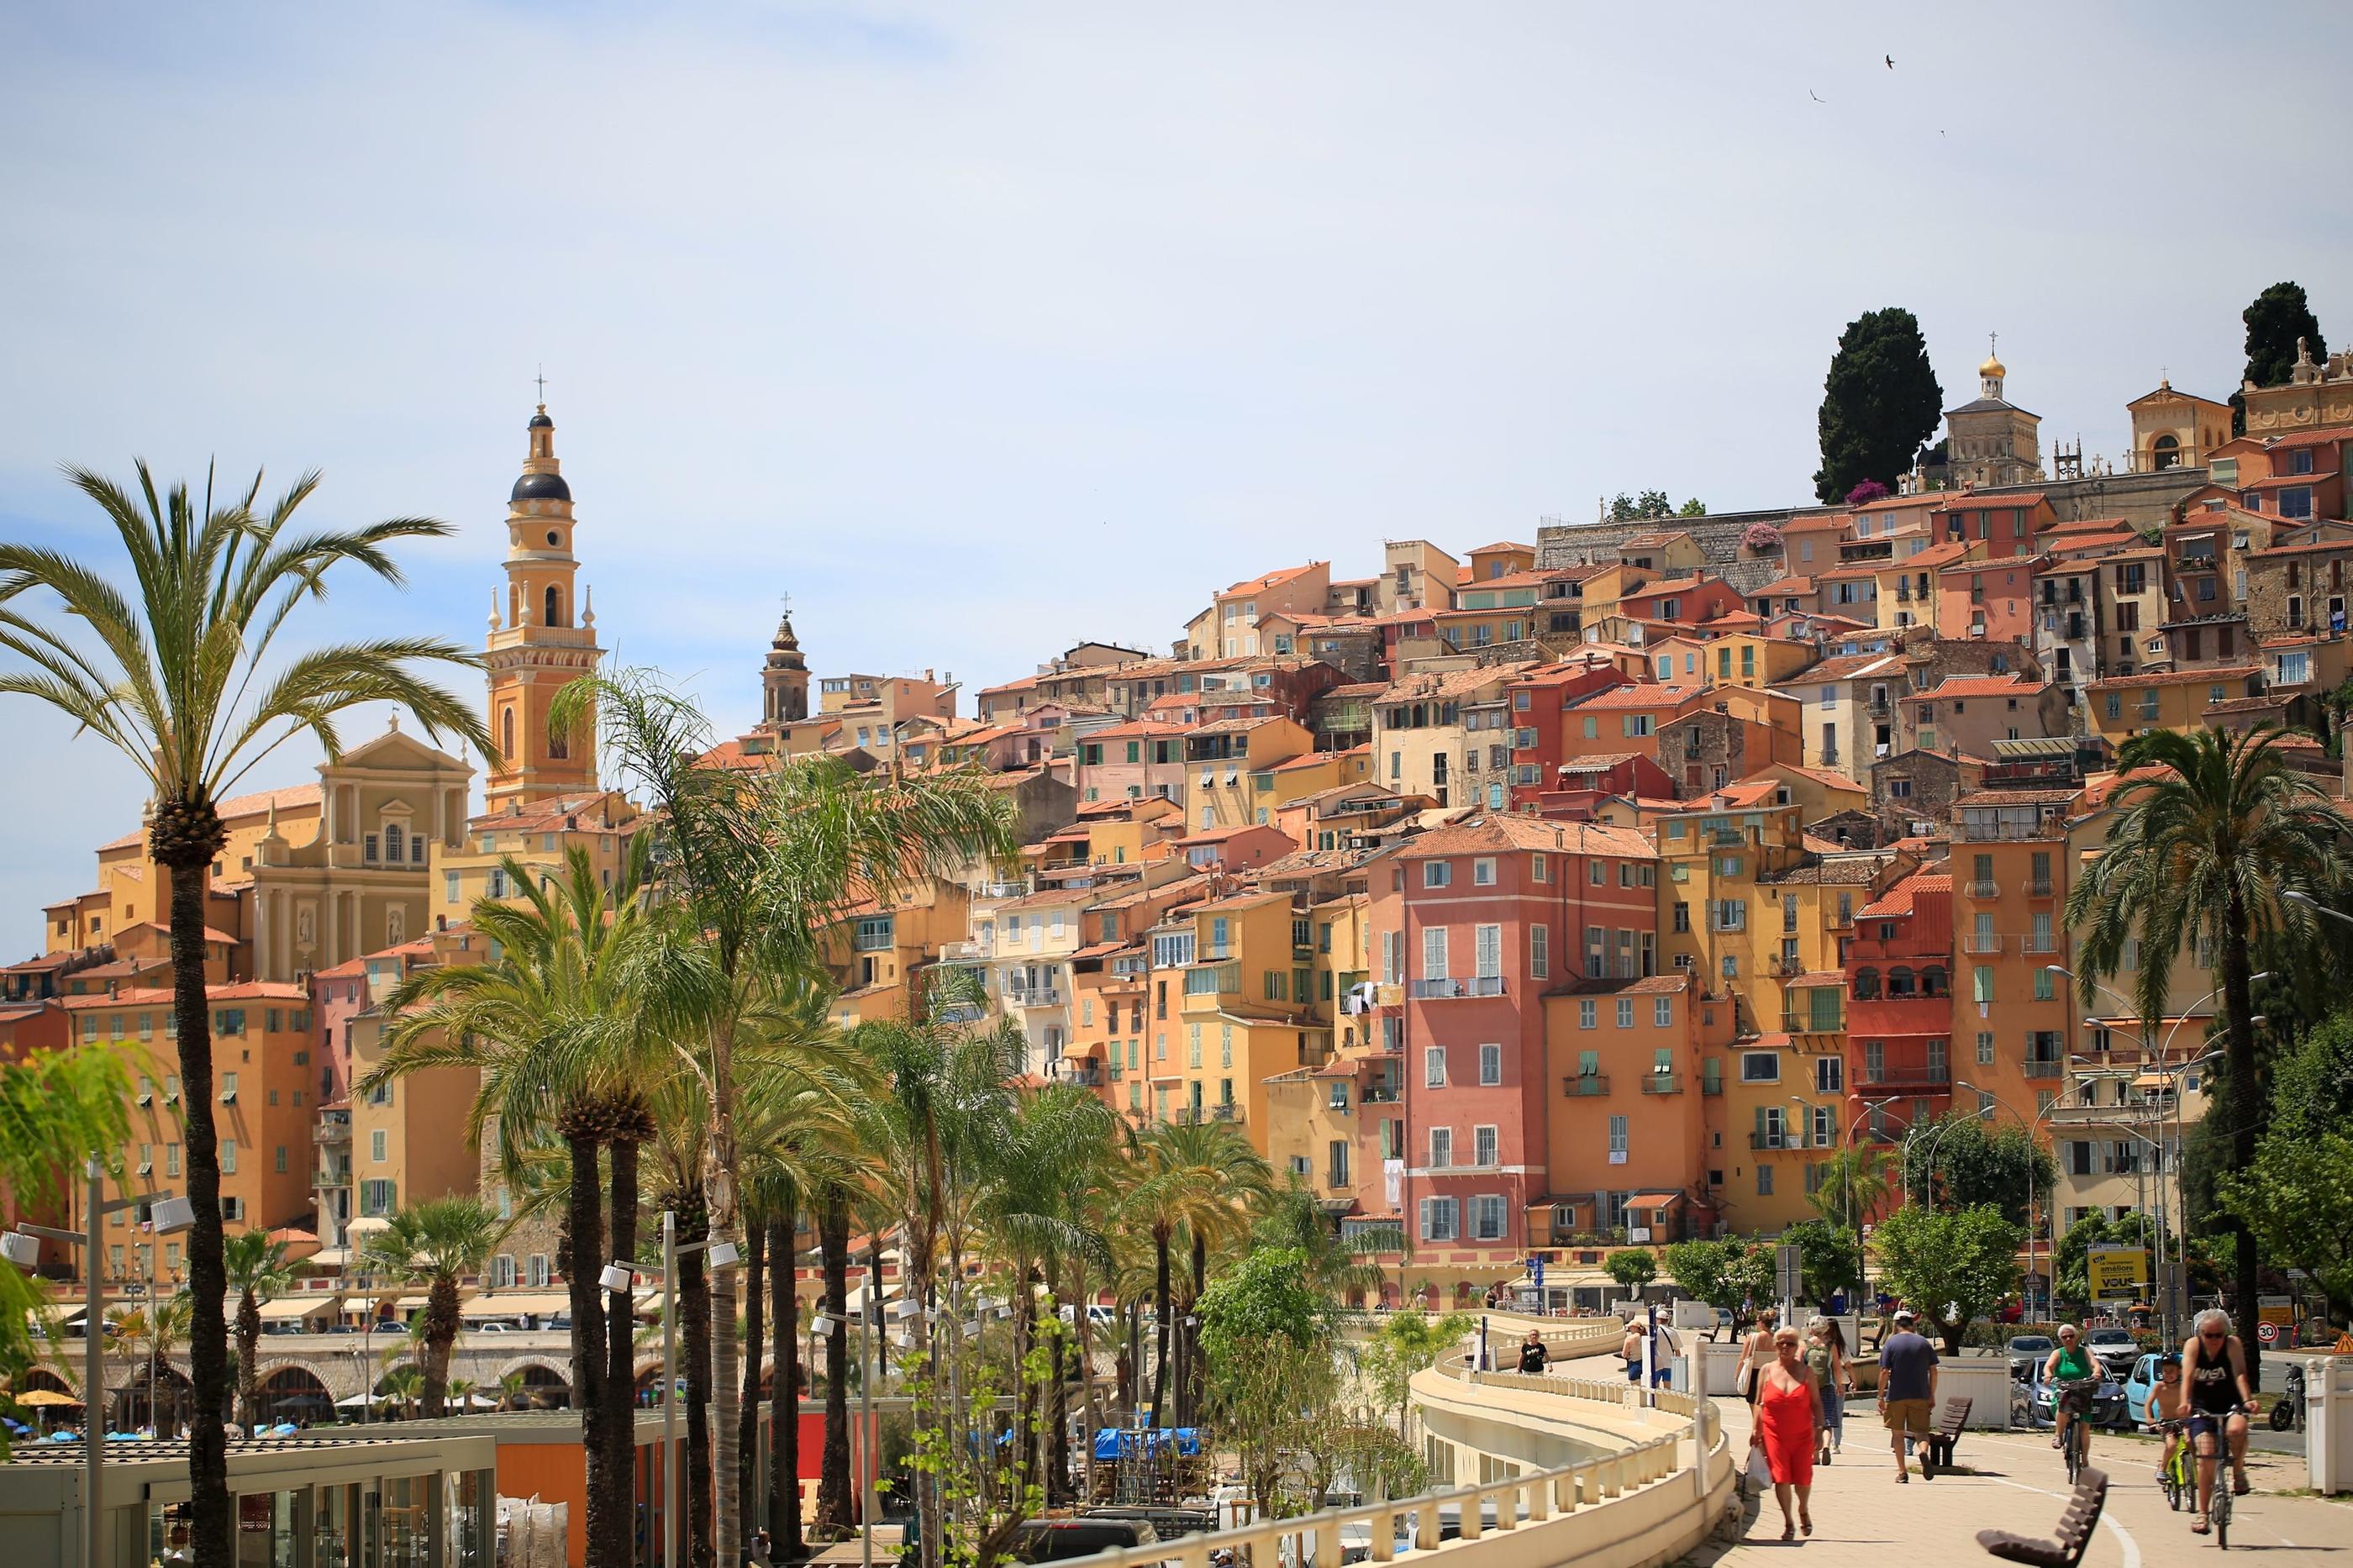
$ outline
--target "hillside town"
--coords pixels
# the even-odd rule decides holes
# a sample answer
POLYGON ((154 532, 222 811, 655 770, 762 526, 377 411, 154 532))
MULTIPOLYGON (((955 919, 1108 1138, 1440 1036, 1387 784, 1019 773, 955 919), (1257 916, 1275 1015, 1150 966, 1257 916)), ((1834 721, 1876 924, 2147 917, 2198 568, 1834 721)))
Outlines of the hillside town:
MULTIPOLYGON (((2226 403, 2160 384, 2131 400, 2128 462, 2050 461, 2000 359, 1987 357, 1975 398, 1946 411, 1945 463, 1867 499, 1716 515, 1541 521, 1527 540, 1336 540, 1334 561, 1237 561, 1181 628, 1039 650, 1034 674, 968 691, 949 674, 832 671, 785 618, 743 679, 759 682, 761 722, 702 760, 747 773, 821 753, 877 779, 976 771, 1018 816, 1018 858, 923 878, 822 933, 837 1024, 915 1016, 949 983, 1019 1028, 1030 1081, 1083 1086, 1131 1126, 1229 1121, 1382 1272, 1352 1304, 1469 1304, 1540 1280, 1550 1310, 1599 1308, 1613 1249, 1717 1236, 1774 1236, 1808 1216, 1831 1159, 1966 1110, 2028 1128, 2057 1158, 2030 1221, 2043 1247, 2084 1216, 2163 1213, 2179 1139, 2200 1120, 2220 981, 2209 942, 2181 954, 2161 1014, 2080 983, 2067 901, 2113 830, 2123 748, 2150 730, 2280 731, 2287 764, 2343 799, 2353 356, 2337 353, 2244 393, 2243 435, 2226 403)), ((226 837, 204 892, 225 1224, 284 1241, 309 1278, 271 1316, 368 1314, 354 1250, 407 1204, 465 1193, 512 1212, 497 1162, 468 1135, 480 1075, 448 1067, 358 1091, 383 1057, 388 994, 424 971, 486 962, 476 910, 560 879, 581 854, 608 888, 650 817, 599 765, 593 736, 549 722, 557 692, 605 658, 585 576, 600 546, 581 531, 545 405, 530 416, 484 656, 489 769, 395 723, 316 771, 219 804, 226 837)), ((94 884, 44 909, 45 950, 0 970, 0 1056, 111 1042, 140 1058, 122 1193, 181 1176, 180 1087, 171 1054, 167 876, 140 824, 97 847, 94 884)), ((470 1319, 560 1310, 564 1266, 552 1227, 521 1225, 468 1288, 470 1319)), ((114 1215, 100 1268, 109 1291, 183 1278, 182 1247, 114 1215)), ((41 1271, 70 1282, 85 1260, 52 1243, 41 1271)))

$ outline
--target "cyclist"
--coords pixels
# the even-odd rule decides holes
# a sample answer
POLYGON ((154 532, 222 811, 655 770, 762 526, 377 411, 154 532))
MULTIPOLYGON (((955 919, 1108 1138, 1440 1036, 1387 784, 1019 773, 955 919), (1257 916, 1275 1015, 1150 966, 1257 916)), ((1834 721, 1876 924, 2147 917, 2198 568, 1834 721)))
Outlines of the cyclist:
POLYGON ((2244 1468, 2248 1426, 2243 1411, 2255 1404, 2243 1351, 2228 1314, 2216 1308, 2199 1313, 2191 1338, 2182 1347, 2187 1393, 2188 1430, 2197 1455, 2197 1519, 2190 1528, 2199 1534, 2209 1533, 2212 1489, 2218 1479, 2219 1438, 2227 1442, 2233 1474, 2232 1496, 2243 1496, 2250 1490, 2244 1468))
POLYGON ((2056 1330, 2057 1346, 2047 1359, 2043 1371, 2043 1381, 2052 1387, 2055 1429, 2052 1448, 2064 1449, 2072 1424, 2084 1414, 2075 1408, 2080 1401, 2088 1411, 2088 1402, 2074 1385, 2096 1382, 2100 1368, 2089 1351, 2081 1345, 2078 1327, 2062 1322, 2056 1330))
POLYGON ((2162 1485, 2169 1476, 2178 1450, 2182 1442, 2186 1406, 2180 1354, 2168 1352, 2158 1359, 2158 1383, 2151 1391, 2146 1412, 2149 1429, 2164 1434, 2165 1443, 2156 1475, 2162 1485))

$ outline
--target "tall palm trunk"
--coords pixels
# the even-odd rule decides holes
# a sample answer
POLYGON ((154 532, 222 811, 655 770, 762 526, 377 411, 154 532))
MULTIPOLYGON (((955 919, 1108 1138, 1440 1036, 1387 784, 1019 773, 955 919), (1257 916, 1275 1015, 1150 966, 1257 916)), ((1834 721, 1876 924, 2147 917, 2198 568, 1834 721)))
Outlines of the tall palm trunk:
MULTIPOLYGON (((1067 1336, 1055 1331, 1059 1324, 1050 1320, 1046 1325, 1052 1337, 1050 1350, 1050 1381, 1047 1393, 1047 1500, 1051 1506, 1069 1502, 1071 1491, 1068 1432, 1069 1424, 1067 1336)), ((1050 1312, 1059 1305, 1062 1293, 1060 1288, 1060 1267, 1049 1271, 1050 1312)), ((1083 1324, 1084 1307, 1074 1306, 1073 1318, 1083 1324)))
MULTIPOLYGON (((744 1239, 744 1359, 738 1425, 736 1482, 739 1493, 747 1502, 755 1495, 759 1410, 765 1352, 765 1296, 767 1230, 764 1225, 747 1225, 744 1239)), ((748 1536, 753 1522, 748 1514, 744 1522, 748 1536)))
POLYGON ((586 1112, 566 1114, 561 1126, 571 1162, 563 1243, 571 1320, 572 1404, 580 1414, 586 1457, 585 1543, 587 1561, 621 1563, 632 1560, 633 1509, 615 1510, 614 1465, 629 1463, 626 1446, 617 1454, 608 1434, 604 1397, 607 1349, 606 1319, 596 1279, 606 1258, 597 1138, 590 1129, 594 1118, 586 1112))
POLYGON ((850 1435, 849 1426, 846 1317, 849 1217, 846 1196, 836 1188, 821 1199, 818 1225, 825 1309, 831 1318, 827 1333, 827 1380, 824 1436, 816 1522, 829 1529, 846 1527, 850 1521, 850 1435))
POLYGON ((423 1378, 422 1397, 423 1415, 430 1419, 446 1414, 449 1368, 455 1339, 460 1324, 458 1281, 454 1277, 436 1274, 428 1290, 424 1328, 423 1353, 419 1358, 423 1378))
POLYGON ((1169 1425, 1166 1405, 1169 1370, 1172 1306, 1168 1227, 1155 1225, 1153 1232, 1155 1259, 1155 1299, 1156 1315, 1155 1332, 1156 1342, 1152 1398, 1153 1424, 1156 1427, 1169 1425))
POLYGON ((1198 1310, 1206 1289, 1206 1239, 1197 1227, 1192 1237, 1191 1258, 1191 1294, 1184 1327, 1187 1346, 1185 1363, 1188 1381, 1180 1403, 1185 1425, 1198 1425, 1206 1390, 1206 1378, 1201 1358, 1198 1310))
MULTIPOLYGON (((227 837, 213 803, 200 796, 160 802, 151 831, 151 849, 170 881, 169 940, 180 1072, 187 1190, 196 1220, 186 1239, 188 1284, 192 1298, 188 1345, 194 1418, 188 1441, 192 1543, 197 1568, 231 1568, 235 1545, 222 1420, 228 1391, 225 1260, 208 998, 205 971, 206 919, 205 905, 211 865, 227 837)), ((83 1261, 94 1272, 101 1262, 93 1257, 83 1261)))
MULTIPOLYGON (((2233 880, 2228 902, 2221 957, 2226 1026, 2227 1107, 2232 1169, 2243 1172, 2253 1166, 2262 1113, 2253 1024, 2253 1010, 2246 910, 2233 880)), ((2231 1218, 2235 1242, 2233 1281, 2238 1326, 2251 1386, 2260 1388, 2259 1338, 2253 1331, 2259 1305, 2260 1270, 2257 1238, 2242 1219, 2231 1218)))
MULTIPOLYGON (((880 1235, 881 1226, 871 1226, 867 1261, 869 1309, 881 1316, 882 1293, 880 1235)), ((872 1336, 873 1374, 877 1380, 877 1397, 880 1397, 881 1381, 887 1370, 888 1335, 883 1330, 889 1320, 885 1314, 884 1324, 878 1324, 872 1336)))
POLYGON ((260 1421, 260 1382, 258 1370, 258 1342, 262 1327, 258 1302, 250 1288, 241 1291, 236 1324, 237 1352, 237 1376, 238 1423, 251 1432, 260 1421))
MULTIPOLYGON (((711 1342, 710 1367, 716 1426, 716 1453, 706 1451, 704 1462, 715 1470, 713 1536, 733 1563, 740 1559, 745 1539, 741 1523, 742 1495, 738 1471, 736 1286, 732 1270, 709 1270, 710 1310, 722 1330, 711 1342)), ((733 1011, 723 1009, 711 1036, 711 1141, 704 1173, 704 1207, 708 1234, 731 1238, 741 1230, 738 1203, 740 1174, 734 1120, 733 1050, 735 1019, 733 1011)))
MULTIPOLYGON (((605 1307, 607 1366, 600 1390, 600 1426, 607 1450, 607 1504, 617 1521, 616 1547, 623 1555, 607 1560, 627 1563, 635 1536, 635 1401, 634 1289, 627 1287, 608 1294, 605 1307)), ((599 1254, 588 1266, 592 1279, 607 1260, 634 1260, 638 1229, 640 1142, 650 1128, 641 1124, 618 1128, 610 1144, 610 1254, 599 1254)))
POLYGON ((774 1374, 773 1428, 769 1490, 769 1511, 772 1562, 797 1563, 807 1555, 802 1534, 799 1476, 799 1364, 795 1235, 797 1216, 788 1205, 769 1226, 769 1249, 773 1258, 771 1281, 774 1374))
MULTIPOLYGON (((713 1379, 713 1294, 703 1252, 696 1251, 680 1257, 678 1291, 685 1378, 687 1473, 685 1489, 689 1531, 688 1562, 695 1568, 712 1568, 714 1558, 713 1519, 714 1466, 712 1440, 713 1379)), ((698 1204, 691 1205, 681 1227, 681 1245, 706 1241, 709 1233, 705 1215, 698 1204)))

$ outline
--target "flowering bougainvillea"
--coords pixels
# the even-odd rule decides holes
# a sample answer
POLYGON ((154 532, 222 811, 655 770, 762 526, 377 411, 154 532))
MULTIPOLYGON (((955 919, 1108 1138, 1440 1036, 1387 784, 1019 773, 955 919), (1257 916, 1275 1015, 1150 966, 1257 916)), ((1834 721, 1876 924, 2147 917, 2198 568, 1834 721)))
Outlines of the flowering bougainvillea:
POLYGON ((1849 491, 1846 498, 1846 503, 1851 506, 1858 506, 1886 497, 1892 493, 1885 485, 1875 479, 1865 479, 1849 491))
POLYGON ((1742 533, 1740 542, 1743 549, 1757 553, 1769 553, 1780 549, 1781 538, 1779 531, 1770 524, 1760 521, 1748 525, 1742 533))

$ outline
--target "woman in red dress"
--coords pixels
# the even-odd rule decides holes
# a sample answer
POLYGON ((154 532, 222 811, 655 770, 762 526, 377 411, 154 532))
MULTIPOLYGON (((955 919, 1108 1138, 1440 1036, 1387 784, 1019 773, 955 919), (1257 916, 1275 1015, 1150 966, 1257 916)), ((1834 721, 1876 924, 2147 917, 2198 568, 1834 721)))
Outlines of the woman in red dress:
POLYGON ((1794 1539, 1799 1529, 1810 1537, 1812 1530, 1809 1506, 1815 1455, 1820 1437, 1820 1398, 1816 1375, 1800 1357, 1800 1336, 1794 1326, 1778 1329, 1772 1342, 1777 1359, 1764 1367, 1758 1378, 1753 1444, 1763 1448, 1784 1520, 1783 1541, 1794 1539), (1796 1500, 1796 1524, 1791 1521, 1792 1490, 1796 1500))

